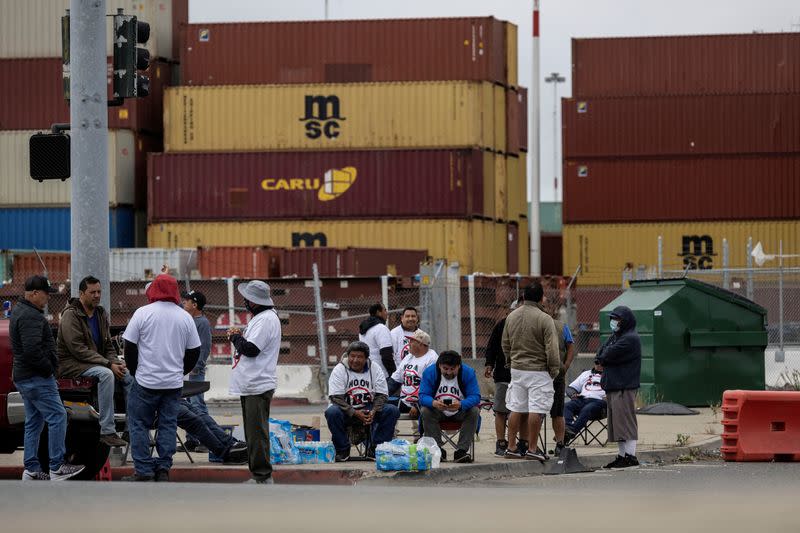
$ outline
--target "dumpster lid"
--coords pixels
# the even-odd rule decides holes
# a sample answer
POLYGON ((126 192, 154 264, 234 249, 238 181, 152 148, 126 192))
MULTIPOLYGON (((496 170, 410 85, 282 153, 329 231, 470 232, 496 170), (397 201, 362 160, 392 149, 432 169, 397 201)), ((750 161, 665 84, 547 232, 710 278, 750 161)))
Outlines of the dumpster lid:
POLYGON ((715 297, 746 308, 754 312, 765 316, 768 313, 766 309, 752 301, 738 294, 710 284, 689 278, 667 278, 663 279, 645 280, 630 281, 631 287, 662 286, 687 286, 708 294, 715 297))

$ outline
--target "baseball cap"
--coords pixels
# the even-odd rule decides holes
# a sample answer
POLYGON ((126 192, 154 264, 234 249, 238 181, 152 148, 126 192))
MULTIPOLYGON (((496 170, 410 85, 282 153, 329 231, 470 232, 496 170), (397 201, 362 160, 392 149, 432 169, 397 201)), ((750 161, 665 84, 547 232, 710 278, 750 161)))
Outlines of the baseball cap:
POLYGON ((51 294, 59 291, 52 287, 49 281, 45 276, 35 275, 28 278, 25 283, 25 291, 30 291, 39 290, 47 292, 51 294))
POLYGON ((429 334, 418 328, 412 335, 405 336, 409 339, 413 339, 416 340, 422 344, 429 347, 431 343, 431 339, 429 334))
POLYGON ((188 299, 194 301, 197 305, 198 309, 203 310, 205 306, 207 301, 205 295, 198 291, 190 291, 189 293, 185 292, 181 295, 183 299, 188 299))

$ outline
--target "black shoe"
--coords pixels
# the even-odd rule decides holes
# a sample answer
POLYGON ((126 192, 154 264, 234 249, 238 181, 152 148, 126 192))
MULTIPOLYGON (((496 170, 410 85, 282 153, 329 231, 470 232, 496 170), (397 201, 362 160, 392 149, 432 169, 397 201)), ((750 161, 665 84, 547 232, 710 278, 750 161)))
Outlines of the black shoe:
POLYGON ((365 452, 365 457, 369 459, 375 459, 375 447, 370 446, 365 452))
POLYGON ((638 460, 635 455, 626 454, 625 456, 626 466, 625 464, 626 467, 639 466, 640 464, 638 460))
POLYGON ((496 450, 494 454, 496 456, 500 457, 504 457, 506 451, 508 447, 508 441, 504 440, 499 440, 497 441, 496 442, 496 450))
POLYGON ((125 476, 121 478, 121 481, 132 482, 150 482, 154 481, 154 475, 146 475, 134 474, 130 476, 125 476))
POLYGON ((209 453, 209 449, 205 446, 201 444, 197 444, 194 448, 194 450, 189 450, 194 452, 195 453, 202 454, 209 453))
POLYGON ((349 460, 350 456, 350 449, 345 450, 337 451, 335 455, 335 462, 346 462, 349 460))
POLYGON ((169 480, 169 471, 165 470, 159 470, 155 472, 154 481, 159 482, 168 482, 169 480))
POLYGON ((558 442, 555 447, 554 451, 554 455, 558 457, 561 453, 565 447, 564 443, 558 442))
POLYGON ((181 452, 196 452, 199 445, 199 443, 191 441, 185 441, 183 445, 179 444, 176 448, 176 451, 181 452))
POLYGON ((248 464, 248 452, 246 443, 239 441, 237 441, 226 453, 223 458, 223 464, 234 465, 248 464))
POLYGON ((617 455, 615 459, 610 463, 604 466, 605 469, 623 468, 626 466, 628 466, 625 457, 617 455))
POLYGON ((454 452, 453 463, 472 463, 472 458, 469 453, 463 450, 458 449, 454 452))
POLYGON ((446 450, 442 449, 441 450, 441 456, 440 460, 441 462, 445 462, 447 459, 447 454, 446 450))
POLYGON ((571 444, 573 440, 577 437, 577 433, 571 432, 568 428, 565 432, 565 434, 564 443, 567 445, 571 444))
POLYGON ((110 447, 116 447, 127 446, 128 442, 119 437, 116 433, 112 433, 108 434, 102 435, 99 440, 100 443, 110 447))
POLYGON ((529 451, 525 454, 524 458, 530 460, 537 460, 543 463, 550 458, 541 450, 538 447, 535 452, 529 451))

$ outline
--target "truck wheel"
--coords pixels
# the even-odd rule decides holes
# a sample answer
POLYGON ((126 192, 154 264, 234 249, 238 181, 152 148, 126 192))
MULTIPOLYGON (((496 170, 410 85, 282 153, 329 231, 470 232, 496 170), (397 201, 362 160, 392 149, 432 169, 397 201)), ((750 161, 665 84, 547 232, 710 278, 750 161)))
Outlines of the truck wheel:
MULTIPOLYGON (((99 442, 99 428, 84 424, 70 424, 67 431, 66 442, 66 452, 65 459, 72 464, 82 464, 86 467, 82 472, 71 479, 80 480, 93 480, 105 464, 110 451, 109 447, 99 442)), ((38 456, 43 471, 49 472, 48 430, 46 425, 40 438, 38 456)))

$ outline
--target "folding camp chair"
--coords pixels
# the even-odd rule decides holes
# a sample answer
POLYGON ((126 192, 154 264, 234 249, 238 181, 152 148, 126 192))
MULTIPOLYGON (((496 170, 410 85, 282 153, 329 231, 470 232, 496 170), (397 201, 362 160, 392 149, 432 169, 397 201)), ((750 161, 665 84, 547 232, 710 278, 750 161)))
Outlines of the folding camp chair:
POLYGON ((584 428, 579 431, 570 441, 565 443, 568 446, 580 439, 584 445, 589 445, 595 442, 602 447, 606 446, 608 441, 607 426, 607 409, 603 408, 598 417, 590 419, 584 428), (602 438, 602 432, 606 432, 605 438, 602 438))

